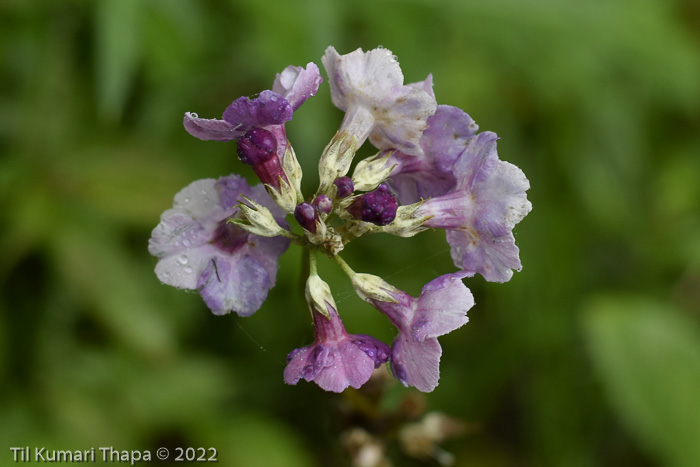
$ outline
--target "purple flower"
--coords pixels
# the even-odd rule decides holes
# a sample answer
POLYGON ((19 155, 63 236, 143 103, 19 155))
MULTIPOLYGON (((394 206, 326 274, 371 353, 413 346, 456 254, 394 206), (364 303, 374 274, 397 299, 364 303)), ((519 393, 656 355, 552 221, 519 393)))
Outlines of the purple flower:
POLYGON ((358 147, 368 138, 379 149, 397 148, 406 154, 419 155, 422 151, 418 143, 426 124, 427 118, 435 112, 436 102, 432 90, 432 80, 430 76, 422 82, 404 86, 404 78, 399 65, 391 51, 381 47, 364 53, 360 48, 346 55, 339 55, 333 47, 328 47, 322 61, 328 74, 333 104, 346 113, 340 129, 353 135, 358 147))
POLYGON ((405 386, 413 386, 424 392, 430 392, 438 385, 439 375, 439 363, 442 351, 437 337, 448 333, 462 326, 468 322, 467 312, 474 304, 473 296, 467 287, 462 283, 461 279, 470 275, 466 271, 440 276, 424 286, 419 297, 415 298, 401 291, 392 294, 397 303, 372 300, 373 305, 380 311, 385 314, 398 329, 399 333, 392 345, 390 361, 392 371, 397 379, 405 386))
POLYGON ((526 192, 529 188, 529 181, 518 167, 498 159, 496 148, 497 134, 490 132, 484 132, 468 140, 467 145, 454 164, 453 171, 457 182, 453 190, 444 195, 425 201, 415 213, 415 217, 432 216, 424 225, 428 227, 447 229, 447 238, 455 265, 463 270, 481 274, 488 282, 506 282, 512 277, 513 269, 519 271, 522 267, 512 231, 515 225, 527 215, 532 207, 526 196, 526 192))
POLYGON ((281 160, 286 150, 287 144, 284 123, 292 119, 293 112, 299 108, 307 98, 315 95, 322 80, 318 67, 313 63, 309 63, 306 68, 288 66, 282 73, 278 74, 273 84, 273 89, 263 91, 252 99, 248 97, 241 97, 237 99, 225 109, 221 120, 199 118, 197 114, 186 112, 183 123, 186 130, 192 135, 203 140, 229 141, 237 139, 254 127, 264 128, 272 133, 278 142, 277 153, 281 160))
POLYGON ((388 360, 390 351, 387 345, 369 335, 348 334, 334 306, 326 302, 329 319, 315 310, 312 311, 315 330, 315 342, 311 345, 293 350, 287 357, 288 364, 284 372, 284 379, 287 384, 295 385, 302 378, 308 382, 313 381, 325 390, 339 393, 348 387, 359 388, 371 377, 373 370, 388 360))
POLYGON ((419 144, 424 154, 420 156, 411 156, 398 151, 386 151, 390 153, 386 166, 395 166, 390 176, 389 185, 396 192, 401 204, 411 204, 421 200, 443 195, 450 191, 457 183, 453 170, 454 163, 475 135, 478 127, 471 117, 460 109, 452 106, 440 105, 434 114, 426 120, 428 127, 423 133, 419 144))
POLYGON ((213 313, 219 315, 233 311, 242 316, 249 316, 259 309, 274 285, 278 266, 278 258, 288 247, 290 241, 282 237, 265 238, 251 234, 225 220, 239 213, 238 200, 243 195, 269 208, 277 222, 286 228, 283 211, 274 204, 262 185, 250 187, 242 176, 232 175, 217 180, 207 179, 195 181, 175 195, 173 207, 162 214, 160 223, 153 231, 149 244, 149 252, 159 258, 155 271, 159 279, 165 284, 184 289, 197 290, 213 313))

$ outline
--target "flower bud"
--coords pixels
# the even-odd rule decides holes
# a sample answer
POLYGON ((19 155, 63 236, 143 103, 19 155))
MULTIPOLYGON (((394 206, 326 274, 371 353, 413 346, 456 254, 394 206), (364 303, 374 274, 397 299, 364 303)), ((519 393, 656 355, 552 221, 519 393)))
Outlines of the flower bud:
POLYGON ((396 163, 391 163, 389 160, 394 151, 392 150, 387 150, 362 160, 358 163, 353 173, 353 179, 356 189, 360 191, 368 191, 377 188, 379 184, 387 179, 396 166, 396 163))
POLYGON ((337 189, 336 197, 340 199, 345 198, 353 193, 354 189, 354 184, 352 179, 346 176, 338 178, 333 182, 337 189))
POLYGON ((330 319, 328 308, 330 306, 335 310, 337 307, 331 293, 329 285, 316 274, 311 274, 307 280, 305 291, 305 297, 310 308, 330 319))
POLYGON ((312 202, 313 206, 317 209, 320 214, 326 215, 330 213, 332 209, 333 205, 332 201, 328 196, 324 195, 318 195, 312 202))
POLYGON ((317 194, 331 194, 332 185, 334 180, 347 174, 354 155, 357 148, 355 138, 351 135, 344 131, 338 132, 324 150, 319 161, 319 167, 320 185, 317 194))
POLYGON ((262 128, 254 127, 243 135, 237 142, 238 154, 242 162, 248 165, 256 166, 265 162, 276 154, 277 144, 275 136, 269 131, 262 128))
POLYGON ((280 177, 286 180, 286 176, 283 170, 279 159, 276 154, 277 150, 277 141, 274 135, 269 131, 262 128, 254 127, 238 139, 237 145, 239 158, 244 163, 251 166, 254 171, 263 184, 270 185, 279 191, 280 185, 280 177))
POLYGON ((384 226, 389 224, 395 219, 398 206, 398 202, 395 196, 389 190, 386 184, 381 184, 376 190, 357 197, 347 209, 347 210, 354 218, 380 226, 384 226))
POLYGON ((397 300, 391 295, 400 293, 397 289, 379 277, 374 275, 362 273, 358 273, 350 277, 353 287, 358 295, 361 299, 370 303, 374 300, 384 302, 397 303, 397 300))
POLYGON ((247 197, 243 197, 246 203, 241 202, 239 205, 241 212, 242 218, 231 218, 228 222, 232 223, 250 233, 264 237, 275 237, 284 234, 283 229, 277 222, 268 208, 258 203, 247 197))
POLYGON ((314 206, 306 201, 297 205, 294 211, 294 216, 301 227, 310 232, 315 234, 317 230, 317 226, 316 222, 318 218, 318 213, 314 206))

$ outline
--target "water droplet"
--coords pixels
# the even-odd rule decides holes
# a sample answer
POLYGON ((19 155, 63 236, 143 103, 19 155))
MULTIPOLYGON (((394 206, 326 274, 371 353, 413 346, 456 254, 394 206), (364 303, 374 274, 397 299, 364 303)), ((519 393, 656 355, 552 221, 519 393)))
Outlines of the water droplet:
POLYGON ((185 255, 180 255, 177 260, 180 264, 184 265, 188 263, 188 257, 185 255))
POLYGON ((190 114, 192 118, 198 118, 198 114, 193 112, 190 113, 190 114))
POLYGON ((189 266, 184 268, 184 272, 188 274, 192 273, 193 269, 189 266))
POLYGON ((190 202, 190 198, 184 198, 183 200, 183 204, 184 203, 186 204, 190 202))
POLYGON ((189 247, 191 243, 188 239, 184 239, 182 242, 183 246, 188 247, 189 247))

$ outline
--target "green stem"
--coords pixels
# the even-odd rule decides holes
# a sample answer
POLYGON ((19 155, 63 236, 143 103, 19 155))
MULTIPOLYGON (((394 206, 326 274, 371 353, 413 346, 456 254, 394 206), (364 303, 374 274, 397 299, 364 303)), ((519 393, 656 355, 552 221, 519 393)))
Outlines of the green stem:
POLYGON ((309 249, 309 253, 308 257, 309 261, 309 275, 318 275, 317 270, 317 263, 315 251, 311 249, 309 249))
POLYGON ((333 258, 339 265, 349 278, 352 279, 356 274, 350 267, 339 255, 335 255, 333 258))
POLYGON ((303 246, 307 245, 306 244, 305 238, 292 232, 288 231, 289 230, 282 229, 282 233, 279 235, 289 239, 294 243, 303 246))

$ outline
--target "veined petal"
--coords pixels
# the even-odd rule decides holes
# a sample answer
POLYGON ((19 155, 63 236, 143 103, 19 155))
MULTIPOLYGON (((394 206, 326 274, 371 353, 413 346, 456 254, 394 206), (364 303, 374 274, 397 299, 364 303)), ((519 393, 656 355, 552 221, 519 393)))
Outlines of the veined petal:
POLYGON ((387 49, 379 48, 366 52, 358 49, 341 57, 333 47, 329 46, 322 60, 328 74, 331 91, 332 101, 340 110, 347 110, 349 104, 357 100, 374 100, 381 99, 395 87, 403 85, 403 76, 398 62, 391 51, 387 49))
POLYGON ((467 312, 474 304, 474 300, 470 290, 462 283, 462 278, 473 275, 465 272, 459 272, 438 277, 424 286, 418 301, 412 325, 412 336, 421 342, 427 338, 437 337, 448 333, 462 326, 468 322, 467 312))
POLYGON ((277 93, 286 99, 295 111, 309 98, 313 96, 317 93, 319 87, 323 80, 318 67, 315 63, 309 62, 305 70, 303 67, 287 66, 281 73, 277 74, 276 78, 273 84, 272 91, 277 93))
POLYGON ((183 124, 187 132, 193 136, 201 140, 230 141, 239 138, 245 131, 244 127, 240 125, 233 125, 223 120, 215 119, 209 119, 199 118, 196 113, 187 112, 184 117, 183 124))
POLYGON ((288 101, 278 93, 269 90, 265 90, 252 99, 244 96, 237 99, 223 112, 223 119, 233 125, 244 125, 240 128, 244 130, 241 135, 253 127, 265 127, 269 125, 280 125, 292 119, 293 113, 292 107, 288 101))
POLYGON ((374 368, 374 360, 361 349, 349 341, 344 341, 339 348, 333 349, 333 364, 325 367, 315 376, 314 381, 320 387, 325 390, 340 393, 349 386, 358 389, 371 378, 374 368))
POLYGON ((430 392, 437 387, 439 379, 439 365, 442 349, 436 338, 428 338, 422 341, 417 341, 406 335, 399 334, 392 347, 391 364, 392 374, 405 386, 412 386, 423 392, 430 392))
POLYGON ((423 151, 419 144, 423 132, 427 127, 427 120, 436 111, 436 103, 434 98, 424 91, 410 86, 401 86, 392 90, 387 97, 383 99, 378 110, 373 113, 376 124, 368 137, 374 146, 380 149, 386 149, 395 148, 408 155, 422 155, 423 151))
POLYGON ((428 127, 423 133, 420 143, 427 157, 432 163, 436 169, 442 172, 451 172, 455 162, 465 149, 478 130, 478 126, 470 116, 458 108, 441 104, 432 116, 428 118, 427 123, 428 127))
POLYGON ((209 264, 200 274, 197 283, 197 288, 204 301, 213 313, 219 315, 234 311, 240 316, 246 317, 251 315, 260 308, 267 297, 268 291, 273 285, 266 269, 252 256, 239 254, 228 257, 218 256, 211 258, 209 264))
POLYGON ((407 84, 407 85, 421 90, 425 92, 435 101, 435 96, 433 88, 433 77, 430 73, 425 80, 419 82, 411 83, 407 84))
POLYGON ((519 257, 519 250, 515 243, 513 233, 509 231, 506 235, 495 237, 485 232, 477 232, 473 230, 461 229, 454 230, 448 230, 446 234, 447 240, 450 245, 452 258, 456 266, 471 272, 480 273, 488 282, 507 282, 513 275, 513 270, 520 271, 522 267, 519 257))

